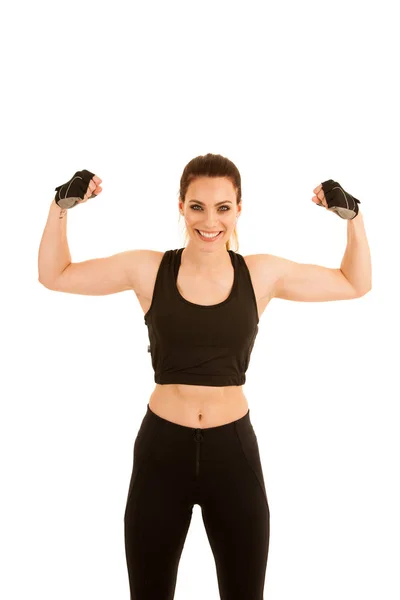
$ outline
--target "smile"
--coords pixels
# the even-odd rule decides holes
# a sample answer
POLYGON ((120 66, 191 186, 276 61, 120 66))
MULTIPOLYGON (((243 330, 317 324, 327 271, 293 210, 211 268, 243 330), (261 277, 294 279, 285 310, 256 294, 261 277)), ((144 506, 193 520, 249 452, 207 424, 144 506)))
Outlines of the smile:
POLYGON ((223 232, 216 232, 212 233, 206 232, 200 232, 202 231, 196 229, 196 231, 201 239, 205 241, 213 241, 219 238, 223 232))

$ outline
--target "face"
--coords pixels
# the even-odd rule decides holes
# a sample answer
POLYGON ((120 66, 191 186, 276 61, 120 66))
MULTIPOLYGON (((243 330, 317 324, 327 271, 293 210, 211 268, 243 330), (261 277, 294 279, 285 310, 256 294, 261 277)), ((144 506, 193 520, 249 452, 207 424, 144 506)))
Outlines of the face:
POLYGON ((236 193, 232 183, 226 178, 201 177, 192 182, 187 189, 185 202, 179 201, 179 210, 184 217, 188 234, 191 241, 201 245, 213 247, 223 245, 229 240, 236 224, 236 220, 241 211, 241 204, 237 205, 236 200, 236 193), (215 233, 222 232, 215 238, 202 238, 200 233, 215 233))

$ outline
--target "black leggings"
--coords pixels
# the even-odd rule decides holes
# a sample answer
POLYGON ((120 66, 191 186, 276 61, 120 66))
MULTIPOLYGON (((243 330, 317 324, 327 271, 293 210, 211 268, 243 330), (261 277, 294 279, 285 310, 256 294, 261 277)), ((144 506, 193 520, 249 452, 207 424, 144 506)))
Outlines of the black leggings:
POLYGON ((157 415, 148 406, 135 440, 133 454, 133 468, 128 493, 124 518, 125 546, 131 600, 170 600, 174 598, 179 562, 190 523, 194 504, 201 506, 202 518, 215 561, 220 600, 263 600, 263 593, 269 545, 269 509, 256 435, 250 420, 249 410, 242 418, 224 425, 207 428, 194 428, 176 424, 157 415))

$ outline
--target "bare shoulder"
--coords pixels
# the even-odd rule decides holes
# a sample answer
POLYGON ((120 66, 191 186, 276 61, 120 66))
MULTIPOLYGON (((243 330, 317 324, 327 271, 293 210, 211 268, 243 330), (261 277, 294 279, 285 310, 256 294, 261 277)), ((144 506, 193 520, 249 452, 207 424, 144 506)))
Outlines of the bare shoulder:
POLYGON ((274 296, 275 286, 280 276, 282 260, 278 257, 271 254, 266 254, 255 254, 243 256, 250 273, 256 297, 261 299, 266 298, 270 299, 274 296))
POLYGON ((146 298, 151 297, 153 290, 157 272, 164 254, 162 251, 150 250, 141 250, 133 250, 130 255, 130 259, 128 269, 132 288, 137 295, 146 298))

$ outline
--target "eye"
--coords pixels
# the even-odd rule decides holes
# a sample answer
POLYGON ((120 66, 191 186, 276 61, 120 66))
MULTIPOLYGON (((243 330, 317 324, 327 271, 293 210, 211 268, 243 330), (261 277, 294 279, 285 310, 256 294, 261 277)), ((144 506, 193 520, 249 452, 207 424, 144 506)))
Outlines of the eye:
MULTIPOLYGON (((220 206, 219 208, 225 208, 226 210, 221 212, 226 212, 230 210, 230 207, 226 205, 222 205, 224 206, 220 206)), ((191 205, 190 208, 194 210, 195 210, 195 207, 199 207, 201 209, 203 208, 199 205, 194 204, 196 205, 191 205)))

